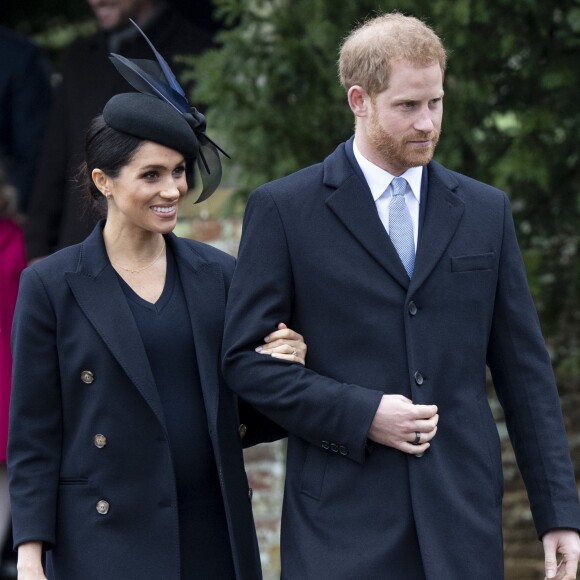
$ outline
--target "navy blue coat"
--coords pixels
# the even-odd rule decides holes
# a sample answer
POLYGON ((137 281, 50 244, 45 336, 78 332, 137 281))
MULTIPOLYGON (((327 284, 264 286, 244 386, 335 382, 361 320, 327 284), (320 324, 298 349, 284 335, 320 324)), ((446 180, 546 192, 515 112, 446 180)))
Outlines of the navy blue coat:
POLYGON ((421 200, 422 218, 414 274, 410 282, 380 219, 349 142, 341 145, 322 163, 260 187, 251 195, 245 214, 243 235, 226 315, 224 374, 231 388, 290 432, 282 529, 282 579, 287 580, 361 580, 421 578, 421 567, 429 580, 500 580, 503 576, 502 533, 502 468, 499 436, 486 396, 486 365, 490 368, 527 490, 539 536, 554 527, 580 528, 580 509, 554 377, 528 287, 506 194, 431 162, 421 200), (440 416, 439 428, 430 448, 421 459, 366 441, 368 431, 382 394, 403 394, 418 404, 437 404, 440 416), (277 320, 286 320, 305 337, 308 347, 307 368, 258 357, 252 350, 277 320))
MULTIPOLYGON (((180 566, 176 489, 164 415, 148 360, 133 317, 115 273, 107 257, 99 225, 85 242, 58 252, 23 272, 13 329, 14 374, 9 445, 9 470, 15 545, 31 540, 43 541, 48 551, 49 578, 60 580, 179 580, 180 566)), ((189 308, 209 429, 223 494, 237 580, 254 580, 262 578, 247 479, 243 464, 240 419, 247 423, 246 444, 271 436, 258 430, 256 413, 239 417, 236 397, 225 387, 219 366, 226 298, 235 259, 207 245, 170 235, 165 238, 173 250, 189 308)))

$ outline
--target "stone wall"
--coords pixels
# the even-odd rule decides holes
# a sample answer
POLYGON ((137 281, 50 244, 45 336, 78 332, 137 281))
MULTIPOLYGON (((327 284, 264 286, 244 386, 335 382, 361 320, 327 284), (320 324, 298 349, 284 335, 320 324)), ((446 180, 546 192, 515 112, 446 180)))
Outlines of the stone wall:
MULTIPOLYGON (((515 462, 513 451, 509 442, 501 408, 491 388, 489 397, 502 441, 505 486, 504 505, 504 533, 506 580, 542 580, 544 576, 543 551, 534 528, 525 489, 515 462)), ((254 491, 253 506, 257 529, 265 580, 278 580, 280 571, 279 554, 280 511, 283 494, 285 442, 259 445, 244 452, 250 484, 254 491)), ((213 220, 207 210, 189 210, 189 218, 181 221, 175 233, 204 241, 236 256, 241 230, 241 220, 238 216, 230 219, 213 220)), ((580 379, 560 386, 561 400, 573 459, 576 470, 576 481, 580 482, 580 379)))
POLYGON ((261 561, 264 574, 264 580, 276 580, 280 578, 280 517, 282 502, 284 481, 285 445, 284 441, 262 444, 244 451, 246 469, 250 485, 253 490, 253 509, 260 550, 261 561))

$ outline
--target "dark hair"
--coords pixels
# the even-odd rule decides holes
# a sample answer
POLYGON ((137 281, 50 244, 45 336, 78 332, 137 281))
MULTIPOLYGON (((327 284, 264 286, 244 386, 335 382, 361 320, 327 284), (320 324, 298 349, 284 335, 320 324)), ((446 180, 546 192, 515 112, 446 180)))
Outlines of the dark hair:
POLYGON ((85 143, 85 162, 80 166, 78 179, 80 184, 87 193, 90 199, 100 204, 104 198, 103 194, 98 190, 91 177, 93 170, 97 168, 102 170, 106 175, 113 179, 118 177, 123 167, 130 163, 139 149, 143 145, 144 140, 118 131, 108 126, 101 115, 93 119, 86 134, 85 143))

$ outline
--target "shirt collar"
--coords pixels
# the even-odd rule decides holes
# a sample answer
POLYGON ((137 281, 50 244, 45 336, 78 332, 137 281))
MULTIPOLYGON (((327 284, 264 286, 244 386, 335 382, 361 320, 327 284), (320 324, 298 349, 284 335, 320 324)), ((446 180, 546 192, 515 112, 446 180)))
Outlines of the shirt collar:
MULTIPOLYGON (((376 165, 364 157, 358 148, 355 137, 353 144, 353 153, 363 173, 375 202, 379 199, 386 190, 395 176, 376 165)), ((400 177, 404 177, 410 185, 413 194, 419 204, 421 200, 421 187, 423 166, 408 168, 400 177)))

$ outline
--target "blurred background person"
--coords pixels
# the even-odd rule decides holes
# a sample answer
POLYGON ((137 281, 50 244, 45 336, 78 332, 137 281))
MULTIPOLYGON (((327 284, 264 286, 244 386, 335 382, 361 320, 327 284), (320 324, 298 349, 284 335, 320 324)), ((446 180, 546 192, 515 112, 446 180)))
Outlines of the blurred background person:
MULTIPOLYGON (((20 273, 26 265, 23 232, 17 221, 16 213, 17 199, 15 188, 6 182, 2 168, 0 166, 0 548, 5 545, 10 531, 10 512, 6 458, 12 364, 10 345, 10 334, 18 289, 20 273)), ((0 578, 15 577, 15 559, 8 557, 2 557, 0 549, 0 578)))
POLYGON ((31 195, 40 148, 50 109, 52 92, 48 60, 38 46, 23 36, 0 25, 0 54, 2 61, 0 68, 0 285, 0 579, 16 578, 16 562, 10 539, 10 512, 6 466, 6 445, 11 378, 10 331, 20 273, 25 263, 24 238, 18 215, 22 217, 26 213, 31 195))
POLYGON ((6 28, 0 26, 0 55, 2 59, 0 70, 0 157, 5 166, 6 181, 16 189, 18 212, 26 213, 31 193, 42 138, 50 108, 51 99, 50 68, 41 49, 24 37, 6 28))
POLYGON ((87 126, 113 95, 128 90, 129 86, 107 58, 110 53, 121 53, 128 58, 149 58, 150 50, 143 38, 129 22, 129 18, 135 20, 168 62, 178 77, 182 69, 175 56, 199 54, 211 45, 211 37, 208 32, 186 20, 171 6, 159 0, 87 0, 100 28, 94 35, 75 41, 68 50, 62 70, 63 79, 56 92, 43 146, 25 231, 28 261, 43 257, 58 249, 80 242, 90 233, 100 215, 85 210, 81 191, 73 177, 83 158, 83 136, 87 126))

